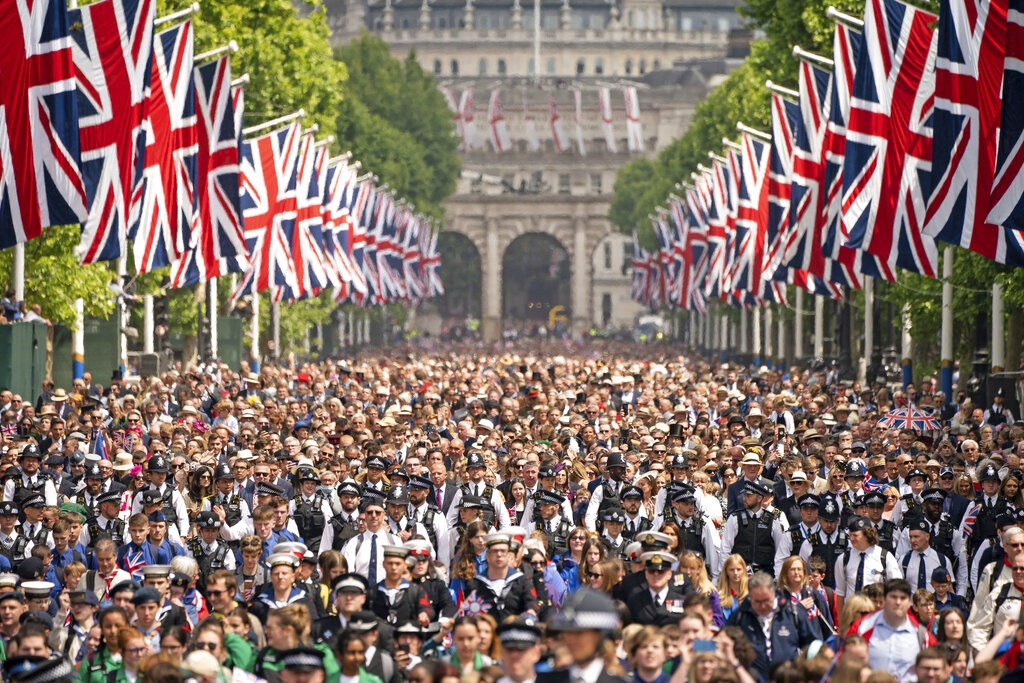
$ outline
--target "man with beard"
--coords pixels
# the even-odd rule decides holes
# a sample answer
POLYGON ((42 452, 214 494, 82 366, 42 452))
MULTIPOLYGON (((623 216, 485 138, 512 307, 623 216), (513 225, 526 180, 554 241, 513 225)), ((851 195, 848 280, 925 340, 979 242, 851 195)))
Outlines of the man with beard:
POLYGON ((412 523, 421 525, 427 534, 427 539, 437 554, 437 560, 446 567, 450 566, 451 556, 448 529, 444 516, 436 506, 431 505, 428 499, 431 483, 429 478, 421 474, 411 475, 407 490, 409 501, 408 517, 412 523))
POLYGON ((624 486, 620 493, 625 519, 623 530, 623 535, 629 542, 633 541, 638 533, 654 529, 654 525, 651 519, 646 516, 646 509, 642 506, 643 492, 637 485, 624 486))
POLYGON ((762 508, 764 500, 770 489, 759 481, 746 479, 742 496, 743 509, 728 518, 722 535, 721 556, 727 557, 734 552, 740 554, 755 571, 764 571, 773 576, 785 557, 777 553, 784 544, 785 531, 782 521, 762 508))
POLYGON ((361 490, 358 483, 350 479, 341 483, 338 487, 339 502, 342 510, 331 518, 332 534, 332 549, 339 551, 343 548, 345 543, 359 533, 359 516, 358 509, 361 490))
POLYGON ((585 525, 588 530, 595 531, 597 527, 598 513, 603 509, 614 507, 621 507, 620 491, 629 484, 624 482, 626 471, 626 463, 624 455, 618 452, 610 452, 608 456, 606 468, 609 479, 603 481, 594 491, 589 502, 585 517, 585 525))

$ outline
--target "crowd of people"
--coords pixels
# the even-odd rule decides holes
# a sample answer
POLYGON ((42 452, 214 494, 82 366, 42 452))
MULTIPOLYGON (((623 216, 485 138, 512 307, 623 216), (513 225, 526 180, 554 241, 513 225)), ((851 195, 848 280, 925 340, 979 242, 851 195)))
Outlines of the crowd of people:
POLYGON ((643 347, 599 339, 553 349, 525 345, 496 353, 466 346, 423 358, 412 350, 239 372, 220 363, 101 385, 87 375, 67 389, 46 384, 37 401, 0 389, 0 654, 5 681, 104 683, 164 682, 403 683, 635 683, 992 681, 1022 675, 1020 610, 1024 591, 1024 434, 1001 391, 979 406, 963 393, 947 398, 930 379, 908 386, 864 385, 798 368, 778 370, 717 363, 667 346, 643 347), (903 426, 888 417, 897 408, 909 408, 920 418, 903 426))

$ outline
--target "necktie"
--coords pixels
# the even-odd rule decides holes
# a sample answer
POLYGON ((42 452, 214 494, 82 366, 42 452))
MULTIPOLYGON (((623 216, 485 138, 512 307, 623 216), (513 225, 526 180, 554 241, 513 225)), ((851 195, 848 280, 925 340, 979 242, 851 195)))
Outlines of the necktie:
POLYGON ((662 600, 660 595, 655 595, 654 599, 654 603, 656 608, 660 608, 662 605, 662 600))
POLYGON ((435 494, 436 504, 439 509, 442 507, 442 496, 441 489, 437 488, 439 489, 435 489, 435 494))
POLYGON ((549 520, 545 522, 546 526, 546 530, 548 534, 552 533, 553 529, 552 528, 552 524, 550 520, 549 520))
POLYGON ((411 513, 410 516, 410 523, 415 524, 418 522, 418 511, 414 508, 411 513))
POLYGON ((856 576, 855 589, 856 591, 860 591, 863 587, 864 576, 866 557, 866 551, 860 551, 860 560, 856 576))
POLYGON ((926 571, 925 567, 926 563, 924 553, 919 553, 919 565, 918 569, 917 586, 918 589, 923 588, 927 586, 926 577, 926 571))
POLYGON ((627 533, 632 535, 635 531, 635 525, 634 521, 630 520, 627 524, 627 533))
POLYGON ((378 582, 377 579, 377 555, 378 551, 377 544, 377 535, 373 534, 371 538, 371 542, 369 562, 368 573, 368 579, 371 586, 376 586, 378 582))

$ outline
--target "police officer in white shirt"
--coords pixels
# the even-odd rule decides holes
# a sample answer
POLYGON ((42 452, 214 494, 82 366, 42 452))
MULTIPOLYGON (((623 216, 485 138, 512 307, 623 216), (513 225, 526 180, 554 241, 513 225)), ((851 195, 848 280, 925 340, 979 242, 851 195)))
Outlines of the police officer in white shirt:
POLYGON ((895 578, 903 578, 900 567, 893 555, 876 544, 878 540, 877 531, 868 518, 861 516, 854 516, 848 522, 850 549, 837 559, 835 565, 836 593, 840 601, 840 607, 846 596, 851 595, 861 590, 864 586, 895 578))
POLYGON ((346 542, 342 549, 342 554, 346 560, 350 571, 361 575, 367 578, 371 586, 375 586, 384 576, 383 562, 384 558, 383 545, 400 546, 403 540, 389 531, 385 516, 385 497, 374 490, 364 490, 360 511, 365 523, 365 531, 346 542))

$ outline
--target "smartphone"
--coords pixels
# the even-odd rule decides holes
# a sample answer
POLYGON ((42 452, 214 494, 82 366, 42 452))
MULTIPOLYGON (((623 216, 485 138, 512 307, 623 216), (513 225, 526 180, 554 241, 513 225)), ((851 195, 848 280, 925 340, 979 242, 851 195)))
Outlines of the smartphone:
POLYGON ((396 646, 397 650, 404 652, 408 654, 411 650, 409 643, 398 643, 396 646))
POLYGON ((713 640, 694 639, 692 649, 694 653, 713 652, 717 652, 717 642, 713 640))

